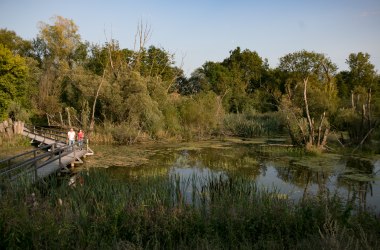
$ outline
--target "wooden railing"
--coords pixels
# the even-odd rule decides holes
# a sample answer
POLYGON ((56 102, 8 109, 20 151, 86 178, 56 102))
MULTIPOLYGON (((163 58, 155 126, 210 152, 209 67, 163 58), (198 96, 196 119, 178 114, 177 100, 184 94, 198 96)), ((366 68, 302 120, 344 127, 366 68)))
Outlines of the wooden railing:
MULTIPOLYGON (((23 153, 17 155, 6 159, 0 160, 0 180, 13 180, 20 176, 27 174, 28 175, 36 180, 38 179, 37 172, 38 169, 58 159, 60 167, 67 167, 61 165, 61 158, 73 152, 75 160, 76 156, 76 152, 75 150, 78 146, 78 142, 75 142, 74 145, 66 145, 67 133, 56 129, 47 128, 29 125, 25 125, 24 130, 28 135, 41 136, 43 139, 42 144, 48 138, 55 141, 55 143, 40 146, 36 149, 23 153)), ((92 150, 88 146, 88 140, 84 139, 82 147, 85 149, 86 153, 93 154, 92 150)))
POLYGON ((28 133, 32 133, 36 135, 40 135, 40 136, 54 140, 57 142, 60 142, 65 143, 67 138, 67 133, 60 130, 42 127, 30 125, 26 124, 24 127, 24 131, 28 133))
POLYGON ((38 179, 37 173, 37 169, 38 169, 54 161, 59 160, 59 166, 64 167, 61 163, 61 158, 73 152, 75 156, 75 150, 76 144, 72 145, 58 146, 58 142, 53 144, 47 145, 34 150, 23 153, 0 161, 0 166, 2 166, 0 170, 0 179, 4 179, 13 180, 21 176, 26 174, 30 174, 34 175, 34 181, 38 179), (45 153, 44 150, 48 150, 45 153), (27 158, 25 161, 25 156, 27 158))

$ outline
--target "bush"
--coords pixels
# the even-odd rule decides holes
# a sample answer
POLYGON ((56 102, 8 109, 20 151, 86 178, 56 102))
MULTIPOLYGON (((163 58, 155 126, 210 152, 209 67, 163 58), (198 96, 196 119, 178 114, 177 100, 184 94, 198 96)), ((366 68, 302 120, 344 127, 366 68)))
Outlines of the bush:
POLYGON ((130 126, 126 123, 122 123, 122 124, 115 126, 111 131, 113 139, 116 143, 121 144, 131 144, 136 141, 136 139, 139 133, 138 134, 138 130, 130 126))
POLYGON ((218 129, 224 116, 224 110, 220 98, 215 93, 211 92, 207 92, 198 95, 193 98, 188 98, 183 100, 179 107, 182 124, 184 131, 185 137, 191 137, 196 136, 199 138, 206 136, 210 136, 212 133, 218 129))

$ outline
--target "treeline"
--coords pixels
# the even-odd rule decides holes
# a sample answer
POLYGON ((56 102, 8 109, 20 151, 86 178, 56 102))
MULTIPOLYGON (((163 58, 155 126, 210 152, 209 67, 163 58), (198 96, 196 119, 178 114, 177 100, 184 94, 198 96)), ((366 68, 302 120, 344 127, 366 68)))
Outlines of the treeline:
POLYGON ((335 64, 325 54, 307 51, 298 51, 281 57, 278 67, 270 68, 267 61, 254 51, 242 50, 238 47, 231 51, 229 57, 220 62, 206 62, 188 77, 175 64, 173 54, 157 46, 146 46, 150 33, 149 27, 139 23, 133 49, 121 48, 117 40, 110 40, 100 45, 82 41, 75 22, 57 15, 52 24, 42 23, 38 35, 31 41, 24 40, 13 31, 0 29, 0 121, 9 118, 43 124, 72 126, 84 128, 91 136, 92 140, 107 142, 130 143, 145 139, 175 138, 180 139, 203 138, 219 134, 227 134, 250 137, 281 130, 288 133, 295 144, 318 150, 325 149, 330 131, 348 131, 348 137, 341 136, 341 143, 363 144, 370 142, 379 126, 380 106, 380 78, 370 60, 370 55, 361 52, 348 55, 347 63, 350 70, 338 72, 335 64))

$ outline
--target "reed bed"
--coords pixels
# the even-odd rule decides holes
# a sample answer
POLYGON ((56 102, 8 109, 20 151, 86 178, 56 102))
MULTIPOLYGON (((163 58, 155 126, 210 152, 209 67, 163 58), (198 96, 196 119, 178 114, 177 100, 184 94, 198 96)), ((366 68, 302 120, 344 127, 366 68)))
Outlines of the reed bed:
POLYGON ((128 181, 113 179, 101 170, 78 174, 75 186, 67 186, 67 179, 52 178, 36 185, 20 185, 16 187, 2 186, 0 205, 0 249, 7 249, 239 249, 380 249, 380 220, 374 213, 356 211, 354 207, 345 203, 336 196, 313 197, 301 203, 294 203, 275 192, 259 188, 252 182, 238 177, 210 176, 205 179, 195 176, 184 179, 178 176, 164 177, 135 178, 128 181))
POLYGON ((252 138, 256 137, 265 136, 277 135, 284 132, 284 126, 279 118, 277 113, 267 113, 261 114, 254 111, 248 111, 243 113, 237 114, 227 114, 224 119, 223 125, 226 132, 231 134, 237 136, 248 138, 252 138))

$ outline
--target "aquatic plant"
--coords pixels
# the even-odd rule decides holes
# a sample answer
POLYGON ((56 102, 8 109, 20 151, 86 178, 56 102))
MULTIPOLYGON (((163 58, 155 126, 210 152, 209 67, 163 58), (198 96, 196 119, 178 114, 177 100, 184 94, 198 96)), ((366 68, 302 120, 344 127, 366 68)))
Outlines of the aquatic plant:
POLYGON ((7 189, 0 201, 0 249, 45 249, 91 249, 95 248, 110 249, 194 249, 219 249, 234 248, 265 249, 290 248, 301 249, 307 247, 313 249, 327 248, 358 249, 364 246, 368 249, 377 249, 380 245, 380 220, 372 213, 359 211, 352 214, 352 206, 346 207, 338 196, 311 197, 299 203, 294 203, 274 191, 259 188, 253 183, 242 178, 221 176, 209 176, 207 180, 202 180, 197 177, 182 179, 178 177, 155 177, 131 179, 127 181, 113 179, 103 172, 95 171, 78 174, 75 186, 67 187, 67 179, 52 178, 40 184, 19 189, 7 189), (189 195, 194 198, 186 199, 189 195))

